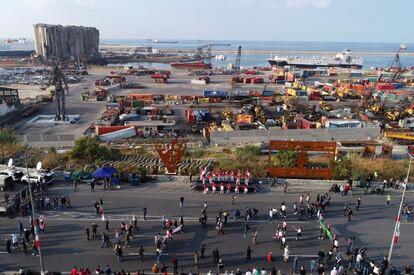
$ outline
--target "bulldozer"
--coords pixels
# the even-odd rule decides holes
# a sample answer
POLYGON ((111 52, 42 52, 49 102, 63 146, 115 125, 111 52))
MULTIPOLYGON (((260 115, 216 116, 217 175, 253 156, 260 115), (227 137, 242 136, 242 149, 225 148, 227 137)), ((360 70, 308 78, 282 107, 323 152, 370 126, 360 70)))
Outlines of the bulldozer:
POLYGON ((330 111, 334 109, 329 103, 322 101, 320 101, 319 104, 320 109, 326 111, 330 111))
POLYGON ((222 118, 227 120, 233 118, 233 113, 229 111, 226 111, 226 110, 222 112, 222 118))
POLYGON ((255 115, 258 121, 262 122, 260 123, 265 123, 266 119, 265 115, 261 107, 259 106, 255 106, 254 111, 255 111, 255 115))
POLYGON ((399 111, 395 110, 389 110, 391 111, 386 112, 386 116, 389 121, 396 121, 400 119, 402 114, 399 111))

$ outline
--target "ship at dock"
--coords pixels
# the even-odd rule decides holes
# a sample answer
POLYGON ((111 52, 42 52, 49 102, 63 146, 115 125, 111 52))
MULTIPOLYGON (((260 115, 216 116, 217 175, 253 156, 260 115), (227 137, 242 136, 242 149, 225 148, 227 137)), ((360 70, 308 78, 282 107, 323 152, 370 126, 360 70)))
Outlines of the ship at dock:
POLYGON ((197 70, 202 69, 211 69, 212 67, 213 66, 209 63, 205 63, 204 61, 195 61, 191 62, 176 62, 170 63, 171 67, 177 69, 193 69, 197 70))
POLYGON ((311 56, 307 57, 279 56, 275 56, 267 60, 270 64, 278 67, 291 66, 301 68, 331 67, 350 68, 358 69, 362 68, 363 64, 363 59, 360 57, 352 56, 350 50, 345 50, 341 53, 339 53, 334 56, 311 56))
POLYGON ((1 41, 0 42, 0 57, 21 57, 30 56, 33 52, 34 54, 34 43, 31 41, 27 40, 23 38, 24 39, 8 39, 1 41))

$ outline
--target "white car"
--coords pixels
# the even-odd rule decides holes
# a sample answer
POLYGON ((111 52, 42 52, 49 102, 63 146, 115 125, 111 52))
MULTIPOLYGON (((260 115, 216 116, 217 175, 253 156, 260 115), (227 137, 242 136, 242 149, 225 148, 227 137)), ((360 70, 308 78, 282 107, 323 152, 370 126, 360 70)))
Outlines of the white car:
MULTIPOLYGON (((47 173, 36 173, 30 174, 30 182, 33 183, 45 183, 49 184, 49 183, 53 182, 53 173, 49 173, 51 172, 47 173)), ((28 184, 29 182, 29 178, 27 174, 21 178, 21 182, 28 184)))

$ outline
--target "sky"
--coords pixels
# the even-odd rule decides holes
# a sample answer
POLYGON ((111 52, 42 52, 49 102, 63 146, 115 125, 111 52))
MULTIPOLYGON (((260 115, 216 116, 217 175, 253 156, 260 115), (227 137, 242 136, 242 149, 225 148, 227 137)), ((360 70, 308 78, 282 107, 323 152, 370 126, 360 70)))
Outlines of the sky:
POLYGON ((99 28, 101 38, 146 39, 178 39, 239 40, 268 41, 318 41, 341 42, 413 42, 414 21, 411 19, 414 8, 414 0, 6 0, 5 0, 0 5, 2 12, 0 19, 0 38, 19 37, 33 38, 33 24, 40 23, 93 26, 99 28))

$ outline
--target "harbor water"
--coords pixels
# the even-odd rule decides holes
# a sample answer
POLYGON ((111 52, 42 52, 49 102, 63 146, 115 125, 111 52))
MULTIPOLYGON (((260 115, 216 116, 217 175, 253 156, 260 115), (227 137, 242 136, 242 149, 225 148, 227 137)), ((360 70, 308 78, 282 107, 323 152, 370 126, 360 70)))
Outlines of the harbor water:
MULTIPOLYGON (((396 52, 399 48, 400 43, 380 43, 342 42, 320 42, 266 41, 243 41, 221 40, 212 41, 210 40, 177 40, 177 43, 172 44, 166 43, 153 43, 152 40, 142 39, 102 39, 101 44, 107 44, 125 46, 149 46, 159 49, 193 50, 199 47, 210 43, 223 44, 229 44, 232 46, 213 46, 211 50, 237 51, 238 45, 242 46, 241 66, 249 67, 256 66, 269 66, 267 59, 273 56, 272 52, 281 51, 288 53, 278 55, 283 56, 311 56, 308 54, 299 54, 294 52, 306 51, 321 52, 341 52, 345 49, 349 49, 352 52, 358 52, 358 56, 361 56, 364 60, 364 68, 379 67, 385 67, 390 65, 394 57, 391 53, 396 52), (263 53, 243 53, 243 51, 249 52, 260 51, 263 53), (379 53, 373 56, 372 52, 379 53), (263 52, 269 52, 265 55, 263 52), (293 52, 294 54, 287 54, 293 52)), ((213 66, 224 67, 229 63, 235 63, 236 54, 226 54, 226 60, 219 60, 211 59, 213 66)), ((414 66, 414 55, 401 55, 400 59, 403 66, 414 66)), ((153 63, 137 63, 146 67, 169 68, 169 64, 153 63)), ((414 53, 414 49, 409 44, 406 53, 414 53)), ((312 54, 312 56, 320 54, 312 54)))

